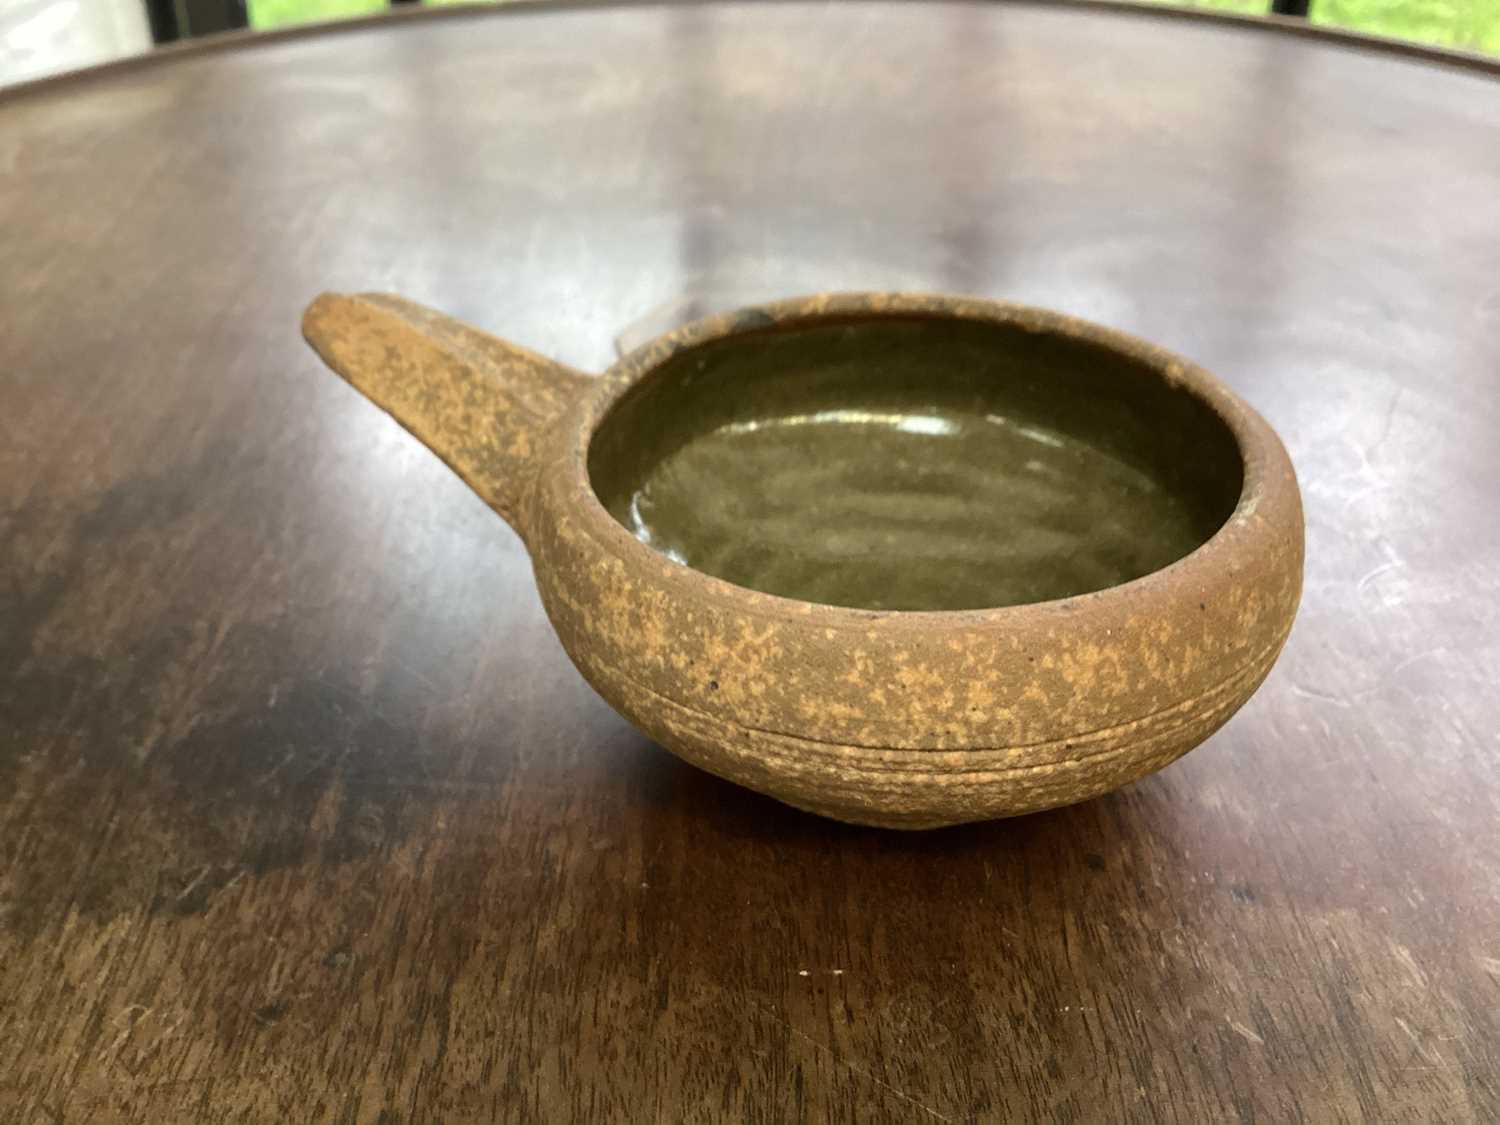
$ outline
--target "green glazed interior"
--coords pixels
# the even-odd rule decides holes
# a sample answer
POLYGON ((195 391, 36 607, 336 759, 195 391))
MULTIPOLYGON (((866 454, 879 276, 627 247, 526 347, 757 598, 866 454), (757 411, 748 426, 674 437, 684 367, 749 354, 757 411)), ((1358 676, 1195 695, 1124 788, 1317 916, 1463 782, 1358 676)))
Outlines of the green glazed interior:
POLYGON ((1100 590, 1166 566, 1204 543, 1227 519, 1239 498, 1243 468, 1238 446, 1226 423, 1200 399, 1171 385, 1142 361, 1085 341, 1010 325, 927 314, 792 323, 715 340, 677 353, 631 388, 604 418, 589 445, 591 486, 610 513, 643 542, 687 566, 750 589, 816 603, 881 610, 958 610, 1031 603, 1100 590))

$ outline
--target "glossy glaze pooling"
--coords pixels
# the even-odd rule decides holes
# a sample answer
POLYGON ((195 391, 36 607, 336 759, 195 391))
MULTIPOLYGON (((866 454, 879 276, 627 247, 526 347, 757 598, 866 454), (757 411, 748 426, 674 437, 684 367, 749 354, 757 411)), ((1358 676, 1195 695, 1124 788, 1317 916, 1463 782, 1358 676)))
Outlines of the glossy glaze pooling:
POLYGON ((993 607, 1058 598, 1116 585, 1171 563, 1200 545, 1228 516, 1238 495, 1241 469, 1232 437, 1212 412, 1135 362, 1081 343, 1005 326, 937 317, 804 326, 727 339, 677 356, 624 400, 597 432, 590 450, 590 480, 612 514, 644 542, 685 565, 752 589, 812 602, 876 609, 924 610, 993 607))

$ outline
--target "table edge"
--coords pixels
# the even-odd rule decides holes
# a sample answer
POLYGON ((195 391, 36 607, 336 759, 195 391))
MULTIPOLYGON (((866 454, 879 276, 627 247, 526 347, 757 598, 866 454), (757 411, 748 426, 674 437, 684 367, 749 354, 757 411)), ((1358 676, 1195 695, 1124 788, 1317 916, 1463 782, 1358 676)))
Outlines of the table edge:
MULTIPOLYGON (((505 3, 470 2, 436 7, 423 6, 259 31, 248 29, 221 33, 158 47, 149 51, 0 87, 0 106, 76 84, 81 85, 141 69, 222 52, 357 31, 386 24, 433 20, 512 16, 552 12, 609 10, 636 7, 679 7, 716 5, 728 0, 654 0, 646 5, 634 0, 511 0, 505 3)), ((1301 19, 1271 15, 1253 15, 1132 0, 944 0, 952 4, 1066 9, 1211 24, 1317 41, 1335 47, 1349 48, 1447 66, 1500 79, 1500 57, 1309 23, 1301 19)), ((863 0, 870 3, 893 4, 917 3, 921 0, 863 0)), ((797 3, 805 0, 768 0, 777 3, 797 3)))

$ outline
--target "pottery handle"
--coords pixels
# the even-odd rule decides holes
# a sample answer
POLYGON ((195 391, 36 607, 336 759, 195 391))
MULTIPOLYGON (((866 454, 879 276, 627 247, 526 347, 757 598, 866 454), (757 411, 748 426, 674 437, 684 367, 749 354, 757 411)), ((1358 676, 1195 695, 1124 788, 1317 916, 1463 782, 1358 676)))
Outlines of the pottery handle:
POLYGON ((393 294, 323 294, 310 304, 303 317, 303 335, 329 367, 393 417, 452 468, 490 506, 524 536, 524 506, 544 434, 592 383, 592 378, 393 294))

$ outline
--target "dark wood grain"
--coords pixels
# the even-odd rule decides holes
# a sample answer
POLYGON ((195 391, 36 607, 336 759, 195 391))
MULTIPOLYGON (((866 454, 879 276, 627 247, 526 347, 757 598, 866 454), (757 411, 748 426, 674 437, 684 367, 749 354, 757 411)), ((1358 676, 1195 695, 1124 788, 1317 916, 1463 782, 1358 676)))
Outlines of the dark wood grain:
POLYGON ((416 18, 36 85, 0 102, 0 1120, 21 1122, 646 1120, 1493 1121, 1500 1118, 1500 529, 1500 81, 1483 73, 1246 28, 1042 6, 729 4, 416 18), (1153 338, 1216 369, 1278 426, 1301 472, 1310 532, 1305 607, 1282 662, 1244 713, 1198 752, 1127 792, 1052 814, 919 836, 847 828, 796 813, 684 767, 624 726, 579 680, 548 630, 515 536, 396 425, 323 370, 296 330, 304 302, 324 289, 395 289, 587 370, 605 366, 617 331, 683 297, 864 288, 962 289, 1054 306, 1153 338))

